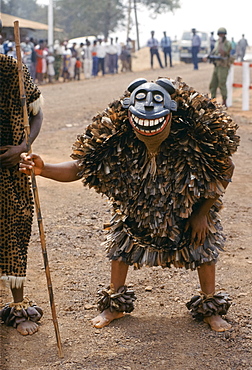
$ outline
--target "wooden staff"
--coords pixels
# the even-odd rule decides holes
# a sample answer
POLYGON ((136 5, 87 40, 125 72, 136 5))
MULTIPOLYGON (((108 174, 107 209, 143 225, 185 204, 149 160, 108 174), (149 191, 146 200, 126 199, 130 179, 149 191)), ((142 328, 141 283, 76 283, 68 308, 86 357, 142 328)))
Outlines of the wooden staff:
MULTIPOLYGON (((62 348, 59 330, 56 312, 52 285, 49 266, 43 224, 38 192, 35 175, 33 170, 31 176, 32 183, 32 187, 38 224, 43 257, 48 289, 51 308, 53 322, 55 330, 56 337, 58 349, 59 357, 63 358, 62 348)), ((18 63, 18 68, 19 84, 21 104, 23 109, 23 119, 28 153, 31 153, 30 128, 27 107, 25 89, 24 83, 23 66, 21 55, 19 25, 19 21, 14 21, 14 32, 16 48, 17 59, 18 63)))

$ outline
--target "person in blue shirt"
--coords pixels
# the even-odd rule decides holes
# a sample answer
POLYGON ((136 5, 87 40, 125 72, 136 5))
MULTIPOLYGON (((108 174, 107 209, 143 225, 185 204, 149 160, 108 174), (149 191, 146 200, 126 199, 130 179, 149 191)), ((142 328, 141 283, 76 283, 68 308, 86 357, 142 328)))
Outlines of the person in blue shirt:
POLYGON ((233 36, 231 39, 231 50, 230 55, 235 55, 236 54, 236 50, 237 46, 236 41, 235 43, 233 36))
POLYGON ((200 49, 201 43, 201 39, 199 35, 197 35, 196 30, 194 27, 192 30, 192 59, 194 67, 194 70, 198 70, 198 54, 200 49))
POLYGON ((170 37, 166 35, 166 33, 165 31, 163 32, 164 36, 161 40, 161 47, 164 54, 165 66, 166 68, 167 66, 167 55, 169 55, 170 67, 173 67, 172 62, 172 49, 171 47, 172 43, 170 37))

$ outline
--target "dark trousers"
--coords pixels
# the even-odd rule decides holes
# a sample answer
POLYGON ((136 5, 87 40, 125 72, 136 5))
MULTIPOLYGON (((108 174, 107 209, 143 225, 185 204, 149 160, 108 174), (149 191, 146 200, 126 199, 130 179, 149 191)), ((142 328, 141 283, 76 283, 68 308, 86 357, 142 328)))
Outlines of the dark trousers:
POLYGON ((97 76, 98 72, 98 57, 96 56, 95 55, 92 59, 93 62, 92 67, 92 74, 93 76, 97 76))
POLYGON ((101 71, 102 71, 102 75, 105 75, 105 58, 98 58, 98 72, 101 71))
POLYGON ((119 58, 117 53, 116 55, 115 66, 115 72, 118 73, 118 62, 119 58))
POLYGON ((164 47, 163 51, 164 53, 165 66, 167 67, 167 55, 169 55, 170 67, 172 67, 172 60, 171 47, 164 47))
POLYGON ((157 48, 153 49, 154 48, 150 48, 150 53, 151 59, 150 64, 151 62, 151 68, 153 68, 153 58, 155 54, 157 58, 160 66, 162 69, 163 67, 160 57, 159 53, 157 48))
POLYGON ((198 70, 198 57, 199 47, 197 46, 193 46, 192 49, 192 59, 195 71, 197 68, 198 70))
POLYGON ((117 54, 108 54, 108 65, 109 73, 112 74, 116 73, 116 66, 117 54))

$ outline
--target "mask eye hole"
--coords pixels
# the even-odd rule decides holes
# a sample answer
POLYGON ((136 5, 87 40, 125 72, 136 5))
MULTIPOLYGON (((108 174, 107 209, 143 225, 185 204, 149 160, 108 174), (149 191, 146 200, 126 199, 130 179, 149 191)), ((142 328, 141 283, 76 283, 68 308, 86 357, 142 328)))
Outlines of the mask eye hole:
POLYGON ((146 98, 146 93, 142 92, 140 92, 136 94, 136 99, 138 100, 142 100, 146 98))
POLYGON ((160 94, 155 94, 154 96, 154 100, 159 103, 163 102, 163 96, 160 94))

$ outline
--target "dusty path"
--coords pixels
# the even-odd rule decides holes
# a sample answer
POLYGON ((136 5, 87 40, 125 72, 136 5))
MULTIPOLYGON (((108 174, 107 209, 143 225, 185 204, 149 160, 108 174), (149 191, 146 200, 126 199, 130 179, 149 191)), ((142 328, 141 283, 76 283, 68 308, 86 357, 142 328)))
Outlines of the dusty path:
MULTIPOLYGON (((217 279, 218 287, 230 293, 234 301, 227 317, 234 327, 227 334, 211 332, 206 325, 192 320, 184 304, 199 288, 196 272, 172 269, 168 270, 143 268, 139 271, 130 270, 127 282, 133 284, 138 299, 133 313, 101 330, 92 327, 90 319, 96 315, 96 290, 109 283, 109 262, 104 258, 102 226, 110 217, 107 202, 93 191, 83 187, 81 182, 62 184, 38 177, 39 191, 46 235, 48 252, 64 354, 64 359, 58 359, 54 331, 52 323, 37 227, 35 222, 30 249, 26 292, 35 299, 45 312, 39 332, 30 337, 21 337, 14 329, 1 326, 1 370, 54 369, 100 369, 132 370, 139 369, 177 370, 194 369, 200 370, 221 368, 227 370, 252 369, 252 323, 251 319, 252 249, 251 221, 252 163, 252 113, 239 111, 241 104, 240 94, 236 93, 234 107, 228 110, 235 116, 240 126, 241 145, 234 157, 236 168, 233 180, 226 193, 222 217, 227 236, 226 253, 222 255, 217 269, 218 273, 217 279), (152 292, 145 291, 146 286, 152 286, 152 292)), ((93 80, 42 86, 41 90, 45 98, 43 129, 33 148, 35 152, 42 154, 44 159, 51 162, 69 160, 72 145, 76 137, 91 120, 92 116, 106 107, 109 102, 119 97, 134 78, 143 77, 149 80, 162 76, 172 77, 181 76, 183 80, 200 91, 207 92, 212 69, 211 65, 203 64, 198 71, 193 71, 190 65, 178 65, 169 70, 149 70, 100 78, 93 80)), ((1 304, 10 300, 9 290, 2 288, 1 304)))

